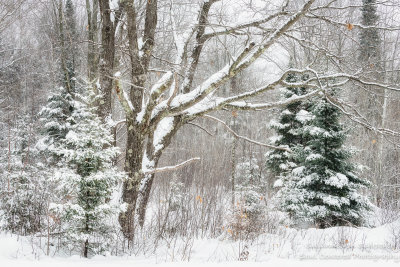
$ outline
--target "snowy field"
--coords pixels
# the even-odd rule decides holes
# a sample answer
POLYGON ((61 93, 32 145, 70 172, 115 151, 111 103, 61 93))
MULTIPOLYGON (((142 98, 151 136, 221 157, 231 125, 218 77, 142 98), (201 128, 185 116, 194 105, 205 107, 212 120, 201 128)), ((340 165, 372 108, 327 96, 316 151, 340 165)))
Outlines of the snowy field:
POLYGON ((160 245, 157 251, 146 255, 104 256, 96 256, 90 259, 85 259, 78 256, 46 256, 44 252, 31 242, 29 238, 13 236, 9 234, 1 234, 0 245, 0 266, 72 266, 76 267, 85 266, 233 266, 320 266, 372 266, 382 265, 387 266, 400 266, 400 220, 396 222, 375 228, 361 228, 337 227, 326 229, 317 229, 297 230, 283 227, 275 234, 264 234, 252 242, 233 241, 226 236, 222 236, 218 239, 204 240, 200 239, 189 241, 179 240, 173 245, 160 245), (191 247, 185 250, 184 247, 191 247))

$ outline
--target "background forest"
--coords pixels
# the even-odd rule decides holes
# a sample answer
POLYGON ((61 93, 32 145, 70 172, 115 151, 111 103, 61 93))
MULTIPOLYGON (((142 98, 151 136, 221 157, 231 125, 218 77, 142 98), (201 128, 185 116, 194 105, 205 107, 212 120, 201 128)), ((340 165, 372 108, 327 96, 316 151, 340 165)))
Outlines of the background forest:
POLYGON ((148 255, 164 249, 168 259, 189 260, 196 239, 227 240, 239 245, 234 259, 246 260, 265 235, 273 236, 270 246, 275 242, 290 243, 292 254, 298 237, 290 238, 290 231, 336 228, 335 247, 352 243, 350 235, 363 239, 357 229, 387 227, 390 236, 384 242, 385 249, 400 249, 400 198, 400 91, 400 3, 396 0, 134 0, 0 0, 0 226, 2 232, 27 237, 39 255, 148 255))

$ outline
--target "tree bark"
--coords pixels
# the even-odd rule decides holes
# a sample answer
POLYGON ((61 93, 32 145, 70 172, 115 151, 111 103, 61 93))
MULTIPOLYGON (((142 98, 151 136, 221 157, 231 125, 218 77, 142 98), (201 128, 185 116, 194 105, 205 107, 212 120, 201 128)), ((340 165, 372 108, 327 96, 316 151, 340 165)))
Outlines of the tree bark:
POLYGON ((97 43, 98 27, 97 23, 98 13, 99 4, 97 0, 92 0, 92 8, 90 4, 90 0, 86 0, 87 20, 88 26, 87 24, 88 30, 88 42, 87 65, 87 69, 89 80, 92 83, 97 76, 97 73, 99 60, 98 55, 97 43))
POLYGON ((138 226, 142 227, 144 223, 145 219, 146 210, 155 174, 153 173, 147 174, 142 172, 145 170, 151 171, 155 169, 162 154, 164 149, 171 143, 172 138, 185 122, 179 116, 174 118, 173 129, 162 139, 163 148, 155 150, 153 143, 153 130, 146 134, 138 132, 136 127, 130 127, 132 126, 128 121, 128 140, 126 154, 125 169, 128 174, 128 180, 124 182, 123 187, 122 200, 129 205, 127 211, 120 214, 119 221, 124 235, 128 240, 132 241, 134 236, 134 227, 138 226))
POLYGON ((140 182, 144 177, 142 171, 142 166, 144 150, 144 135, 138 132, 135 123, 128 119, 127 126, 127 142, 125 162, 125 171, 127 172, 128 178, 123 184, 122 199, 128 206, 126 212, 121 213, 119 217, 119 221, 123 232, 125 237, 129 240, 133 240, 134 234, 134 214, 136 205, 136 201, 138 196, 138 187, 140 182))
POLYGON ((101 100, 99 102, 99 114, 101 118, 105 119, 111 112, 111 95, 113 83, 113 75, 115 52, 115 28, 118 21, 116 17, 114 23, 111 20, 111 11, 109 3, 109 0, 98 0, 100 9, 102 25, 101 30, 101 44, 100 55, 99 76, 99 80, 100 88, 98 88, 103 95, 101 100))
POLYGON ((132 117, 127 122, 127 131, 128 136, 126 152, 125 169, 128 174, 129 178, 123 185, 122 200, 128 204, 128 210, 120 215, 120 222, 124 235, 128 240, 132 240, 134 235, 135 213, 140 215, 141 221, 140 225, 143 225, 144 219, 144 214, 152 184, 154 178, 154 174, 144 175, 142 171, 143 167, 143 158, 146 153, 146 159, 153 162, 153 167, 155 167, 162 152, 157 155, 153 155, 152 140, 152 136, 147 136, 150 131, 145 132, 142 124, 136 120, 137 115, 142 109, 144 90, 149 65, 154 43, 155 30, 157 26, 157 0, 148 0, 146 5, 145 26, 143 36, 144 43, 143 47, 139 48, 138 43, 138 37, 136 21, 136 11, 133 1, 126 1, 122 2, 127 14, 127 29, 129 44, 129 53, 131 64, 131 73, 130 100, 133 106, 132 117), (140 190, 140 183, 145 181, 140 198, 139 208, 135 211, 140 190), (139 49, 143 51, 143 55, 139 57, 139 49), (148 144, 146 149, 145 139, 148 144))

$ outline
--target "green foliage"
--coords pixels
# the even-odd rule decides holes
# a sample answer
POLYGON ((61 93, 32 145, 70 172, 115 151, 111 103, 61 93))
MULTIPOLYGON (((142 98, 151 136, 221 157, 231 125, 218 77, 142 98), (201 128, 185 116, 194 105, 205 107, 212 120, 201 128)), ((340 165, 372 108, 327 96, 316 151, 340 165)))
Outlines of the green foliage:
POLYGON ((0 193, 2 200, 1 205, 3 224, 3 228, 17 234, 26 235, 38 232, 44 229, 44 225, 49 195, 49 184, 46 178, 48 177, 48 171, 41 161, 39 152, 34 145, 36 141, 34 130, 34 123, 26 123, 32 119, 26 116, 17 119, 15 125, 11 130, 10 150, 3 154, 1 158, 3 170, 1 174, 1 188, 0 193))
POLYGON ((76 101, 74 110, 69 120, 71 129, 59 145, 54 147, 54 151, 62 160, 64 166, 57 171, 54 180, 59 186, 59 193, 61 197, 58 202, 51 205, 51 210, 57 214, 64 223, 63 227, 66 232, 66 243, 73 249, 77 247, 84 247, 83 255, 96 254, 105 251, 115 232, 116 217, 123 207, 120 203, 109 202, 116 189, 117 183, 124 178, 124 174, 113 167, 113 160, 119 153, 118 149, 112 146, 112 138, 110 128, 103 124, 92 106, 95 100, 94 95, 87 97, 81 97, 82 101, 76 101))
POLYGON ((339 120, 340 112, 337 108, 329 103, 327 98, 314 100, 310 110, 313 116, 304 128, 303 136, 307 141, 304 146, 296 148, 294 154, 299 165, 283 180, 283 185, 276 197, 280 209, 288 213, 295 224, 312 223, 322 228, 339 225, 362 225, 370 207, 369 200, 360 194, 359 190, 369 185, 367 181, 357 176, 355 166, 350 162, 351 153, 343 147, 346 134, 339 120))
POLYGON ((67 134, 70 129, 71 123, 68 119, 71 115, 73 108, 74 102, 71 95, 66 91, 64 87, 59 87, 53 94, 49 96, 46 104, 39 113, 41 123, 43 124, 42 129, 43 138, 38 142, 38 147, 50 161, 49 164, 56 164, 59 159, 56 152, 52 151, 54 146, 58 146, 62 139, 63 141, 67 134))
MULTIPOLYGON (((272 121, 270 125, 276 131, 277 135, 272 138, 272 144, 276 146, 289 148, 292 149, 298 146, 304 145, 306 140, 303 135, 304 125, 310 119, 310 115, 307 110, 309 105, 307 102, 302 102, 295 102, 288 105, 283 109, 281 111, 278 122, 272 121)), ((268 167, 276 177, 284 176, 297 166, 297 163, 292 153, 281 150, 274 150, 266 154, 266 162, 268 167)), ((303 95, 307 93, 306 87, 288 87, 282 94, 283 99, 289 99, 289 98, 303 95)), ((299 81, 299 78, 294 74, 289 74, 286 81, 290 83, 295 83, 299 81)))

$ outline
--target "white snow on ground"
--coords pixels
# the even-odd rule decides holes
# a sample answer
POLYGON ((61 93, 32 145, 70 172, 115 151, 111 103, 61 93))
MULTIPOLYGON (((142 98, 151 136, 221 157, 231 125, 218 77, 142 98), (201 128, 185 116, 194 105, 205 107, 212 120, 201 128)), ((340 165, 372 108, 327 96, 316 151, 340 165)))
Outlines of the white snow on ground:
POLYGON ((163 266, 169 267, 190 266, 248 266, 252 267, 271 266, 281 267, 286 266, 368 266, 376 266, 383 264, 387 266, 399 266, 400 262, 399 234, 400 230, 400 220, 393 223, 375 228, 361 228, 339 227, 324 229, 310 229, 298 230, 282 227, 274 234, 264 234, 251 243, 243 241, 233 241, 228 238, 228 234, 217 239, 197 239, 189 242, 192 249, 183 254, 181 248, 185 247, 185 241, 178 241, 174 247, 160 246, 155 253, 145 256, 96 256, 90 259, 85 259, 78 256, 64 257, 57 256, 51 257, 45 256, 43 251, 32 245, 29 238, 6 234, 0 234, 0 267, 23 266, 79 267, 88 266, 163 266), (240 253, 247 245, 248 261, 238 261, 240 253))

